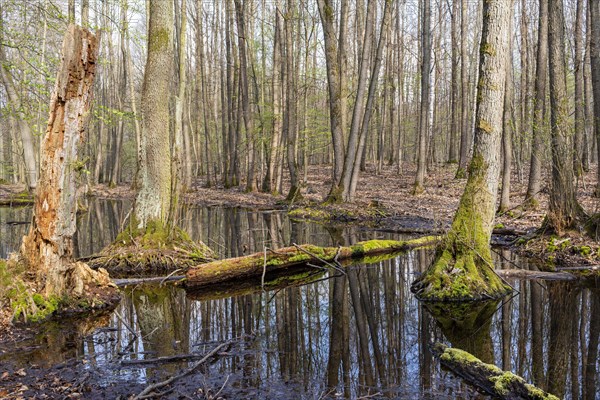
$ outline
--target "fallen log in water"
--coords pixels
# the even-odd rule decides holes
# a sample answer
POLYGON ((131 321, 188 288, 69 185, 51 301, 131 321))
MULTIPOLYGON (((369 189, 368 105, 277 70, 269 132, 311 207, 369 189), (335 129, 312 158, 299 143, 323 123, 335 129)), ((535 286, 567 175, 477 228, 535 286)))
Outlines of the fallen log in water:
POLYGON ((405 251, 410 249, 432 245, 440 241, 442 236, 428 236, 405 241, 385 240, 372 240, 358 243, 352 246, 328 247, 322 247, 311 245, 292 246, 275 250, 266 249, 265 251, 246 256, 215 261, 190 268, 187 272, 184 284, 188 289, 197 289, 208 285, 221 284, 226 282, 246 280, 252 278, 261 278, 270 273, 294 267, 304 266, 308 263, 324 265, 331 262, 342 261, 405 251))
POLYGON ((571 273, 563 272, 552 272, 538 271, 519 269, 509 269, 505 270, 494 270, 498 275, 504 278, 531 279, 549 280, 576 281, 580 279, 571 273))
POLYGON ((504 371, 492 364, 488 364, 483 362, 468 352, 458 349, 452 348, 440 343, 434 343, 431 349, 433 355, 439 358, 442 365, 475 387, 479 390, 499 399, 521 399, 544 400, 558 400, 558 397, 548 393, 533 385, 529 384, 521 377, 507 371, 504 371))

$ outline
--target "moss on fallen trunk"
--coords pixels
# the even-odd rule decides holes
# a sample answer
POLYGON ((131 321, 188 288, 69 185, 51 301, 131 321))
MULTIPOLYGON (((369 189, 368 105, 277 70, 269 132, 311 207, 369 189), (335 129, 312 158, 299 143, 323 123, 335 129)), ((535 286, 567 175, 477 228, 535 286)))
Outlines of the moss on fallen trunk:
POLYGON ((539 388, 526 382, 523 378, 508 371, 503 371, 495 365, 482 362, 481 360, 469 353, 460 349, 452 348, 446 346, 440 343, 435 343, 432 347, 433 354, 440 359, 442 365, 478 389, 498 399, 520 399, 543 400, 558 400, 558 397, 546 392, 539 388))
POLYGON ((260 277, 265 274, 281 270, 301 267, 305 267, 307 263, 321 264, 329 262, 359 259, 366 257, 376 257, 383 254, 392 254, 419 247, 424 247, 437 243, 441 238, 437 236, 429 236, 405 241, 385 240, 374 240, 358 243, 352 246, 341 247, 322 247, 311 245, 295 246, 261 252, 246 256, 215 261, 209 263, 198 265, 188 270, 184 284, 188 288, 196 289, 205 286, 260 277))

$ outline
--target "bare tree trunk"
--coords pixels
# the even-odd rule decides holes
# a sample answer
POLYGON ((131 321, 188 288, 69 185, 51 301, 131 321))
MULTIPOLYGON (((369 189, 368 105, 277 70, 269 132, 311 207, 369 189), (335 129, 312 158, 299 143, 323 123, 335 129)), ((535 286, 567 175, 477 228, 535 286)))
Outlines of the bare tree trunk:
POLYGON ((427 143, 429 134, 430 102, 430 94, 431 48, 432 44, 431 33, 431 7, 430 0, 425 0, 422 2, 423 10, 421 36, 422 61, 421 68, 421 95, 418 142, 417 157, 417 169, 415 182, 413 188, 413 194, 421 194, 424 190, 424 183, 427 167, 427 143))
POLYGON ((467 11, 468 5, 467 0, 461 0, 461 58, 460 62, 461 74, 461 134, 460 142, 459 163, 455 178, 462 179, 466 177, 466 170, 468 162, 468 156, 470 144, 470 135, 468 91, 468 77, 467 64, 468 60, 467 43, 467 30, 468 26, 467 15, 467 11))
POLYGON ((187 0, 181 0, 180 14, 180 22, 178 44, 178 92, 175 98, 174 129, 174 133, 172 161, 172 185, 175 193, 179 192, 183 185, 189 186, 191 177, 184 173, 182 166, 184 162, 184 109, 187 83, 186 66, 187 59, 186 52, 187 11, 187 0))
POLYGON ((527 205, 531 207, 537 207, 538 202, 537 198, 541 187, 541 164, 544 145, 543 139, 546 125, 544 115, 546 96, 546 87, 548 60, 548 0, 539 0, 538 48, 537 46, 536 67, 534 112, 533 119, 532 147, 528 187, 525 199, 527 205))
MULTIPOLYGON (((513 64, 511 54, 507 59, 504 103, 503 110, 502 152, 503 156, 503 162, 502 183, 501 196, 499 208, 499 212, 504 212, 510 209, 510 196, 511 178, 512 156, 513 105, 513 98, 514 94, 513 83, 513 64)), ((509 26, 509 43, 512 43, 512 17, 509 26)))
POLYGON ((560 234, 566 229, 582 229, 584 213, 576 198, 572 157, 572 136, 569 124, 569 112, 565 68, 565 58, 563 0, 549 0, 549 14, 548 27, 550 90, 551 112, 552 182, 548 213, 546 221, 549 228, 560 234))
MULTIPOLYGON (((4 85, 7 97, 13 108, 17 111, 14 118, 18 127, 23 150, 23 159, 25 171, 25 178, 29 191, 33 192, 36 188, 38 176, 38 170, 36 164, 36 160, 33 134, 23 111, 23 106, 11 75, 9 63, 4 49, 4 45, 0 44, 0 77, 4 85)), ((2 37, 3 23, 3 13, 0 7, 0 38, 2 37)))
POLYGON ((574 43, 575 49, 574 67, 575 77, 575 128, 573 154, 574 172, 577 177, 583 176, 583 163, 582 165, 583 154, 585 123, 584 77, 584 69, 583 56, 584 52, 583 29, 583 13, 584 9, 583 4, 583 0, 577 0, 577 5, 575 25, 575 39, 574 43))
POLYGON ((98 44, 95 36, 87 30, 71 24, 63 41, 61 66, 57 75, 55 90, 50 107, 51 112, 42 146, 41 173, 34 207, 32 224, 28 235, 24 237, 19 256, 21 260, 35 272, 43 294, 48 297, 79 296, 86 296, 90 294, 90 286, 97 284, 104 286, 111 282, 106 272, 93 271, 87 265, 73 260, 73 236, 76 230, 77 192, 76 173, 81 171, 77 153, 79 143, 84 139, 85 125, 85 117, 91 104, 91 92, 96 66, 98 44))
POLYGON ((167 224, 171 207, 171 158, 169 134, 169 123, 170 117, 168 103, 169 84, 173 73, 172 69, 173 57, 173 28, 174 24, 173 5, 171 1, 151 1, 150 6, 150 23, 148 35, 148 51, 142 93, 142 123, 140 181, 141 187, 136 199, 135 208, 136 225, 138 229, 146 229, 155 222, 162 226, 167 224))
POLYGON ((449 148, 449 156, 448 161, 451 163, 458 163, 458 150, 457 146, 460 127, 459 94, 459 72, 460 68, 459 59, 459 33, 458 29, 459 13, 459 0, 452 0, 451 23, 451 61, 452 65, 451 74, 451 130, 449 148))
MULTIPOLYGON (((595 138, 597 143, 596 147, 598 154, 597 160, 600 160, 600 19, 600 2, 596 0, 589 0, 588 5, 590 10, 591 32, 590 54, 591 60, 592 84, 593 91, 594 115, 595 138)), ((595 196, 600 198, 600 180, 599 178, 595 191, 595 196)), ((600 168, 598 168, 598 177, 600 177, 600 168)))
POLYGON ((470 300, 496 298, 504 295, 510 290, 493 271, 493 263, 489 246, 494 221, 500 166, 499 159, 504 93, 507 59, 510 49, 508 40, 512 3, 505 0, 489 0, 483 3, 483 26, 480 50, 479 73, 475 127, 475 139, 473 156, 470 164, 467 183, 445 243, 439 250, 435 261, 422 276, 413 283, 412 289, 419 298, 430 300, 470 300))
POLYGON ((282 45, 280 12, 278 4, 276 5, 275 12, 275 28, 273 48, 273 66, 272 89, 272 102, 273 106, 272 117, 272 133, 269 154, 268 152, 267 169, 263 183, 262 190, 266 192, 272 192, 278 189, 275 184, 276 178, 276 168, 280 162, 280 155, 281 151, 280 146, 282 131, 281 104, 283 82, 282 84, 282 58, 281 51, 282 45))

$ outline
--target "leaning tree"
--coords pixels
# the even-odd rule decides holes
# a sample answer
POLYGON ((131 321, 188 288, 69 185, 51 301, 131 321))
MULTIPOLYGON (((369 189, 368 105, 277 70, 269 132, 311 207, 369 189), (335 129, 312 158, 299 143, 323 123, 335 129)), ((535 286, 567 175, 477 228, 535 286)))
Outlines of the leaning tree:
POLYGON ((442 301, 479 300, 500 297, 512 290, 494 273, 490 247, 490 242, 495 214, 499 175, 505 78, 507 65, 506 61, 509 51, 508 33, 511 15, 512 2, 503 0, 490 0, 483 3, 483 27, 480 48, 479 77, 476 110, 475 138, 473 156, 469 166, 468 179, 450 230, 445 241, 438 249, 434 262, 423 275, 413 283, 412 290, 421 300, 442 301))

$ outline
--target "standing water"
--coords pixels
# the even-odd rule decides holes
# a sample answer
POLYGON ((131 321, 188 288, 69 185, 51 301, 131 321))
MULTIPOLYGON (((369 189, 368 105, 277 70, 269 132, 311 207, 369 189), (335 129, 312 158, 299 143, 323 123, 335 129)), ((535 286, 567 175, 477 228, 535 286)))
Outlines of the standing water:
MULTIPOLYGON (((351 266, 343 271, 315 269, 304 273, 307 284, 268 291, 249 291, 242 285, 225 290, 190 293, 172 286, 140 285, 124 289, 122 302, 113 314, 98 321, 79 323, 74 330, 58 325, 43 327, 44 334, 13 349, 0 348, 0 363, 10 363, 13 369, 32 365, 50 369, 77 363, 79 371, 85 371, 95 391, 108 397, 138 393, 151 383, 161 381, 193 365, 204 354, 223 342, 233 342, 207 365, 177 382, 165 398, 204 398, 210 396, 229 398, 422 398, 450 399, 481 398, 480 394, 443 369, 429 351, 429 344, 438 341, 469 351, 482 360, 513 372, 560 397, 593 399, 599 396, 597 352, 600 320, 592 317, 600 312, 600 291, 562 282, 509 280, 517 294, 502 301, 455 306, 419 303, 409 291, 412 280, 431 263, 432 252, 420 250, 373 264, 351 266)), ((399 238, 378 232, 351 228, 327 228, 319 225, 289 221, 284 213, 213 207, 187 209, 180 224, 195 239, 203 241, 224 258, 301 243, 329 246, 377 238, 399 238)), ((131 206, 124 201, 91 201, 88 211, 79 217, 76 253, 80 257, 95 253, 115 238, 131 206)), ((15 250, 28 227, 30 210, 0 208, 0 258, 15 250)), ((497 250, 496 268, 536 268, 505 250, 497 250)))

